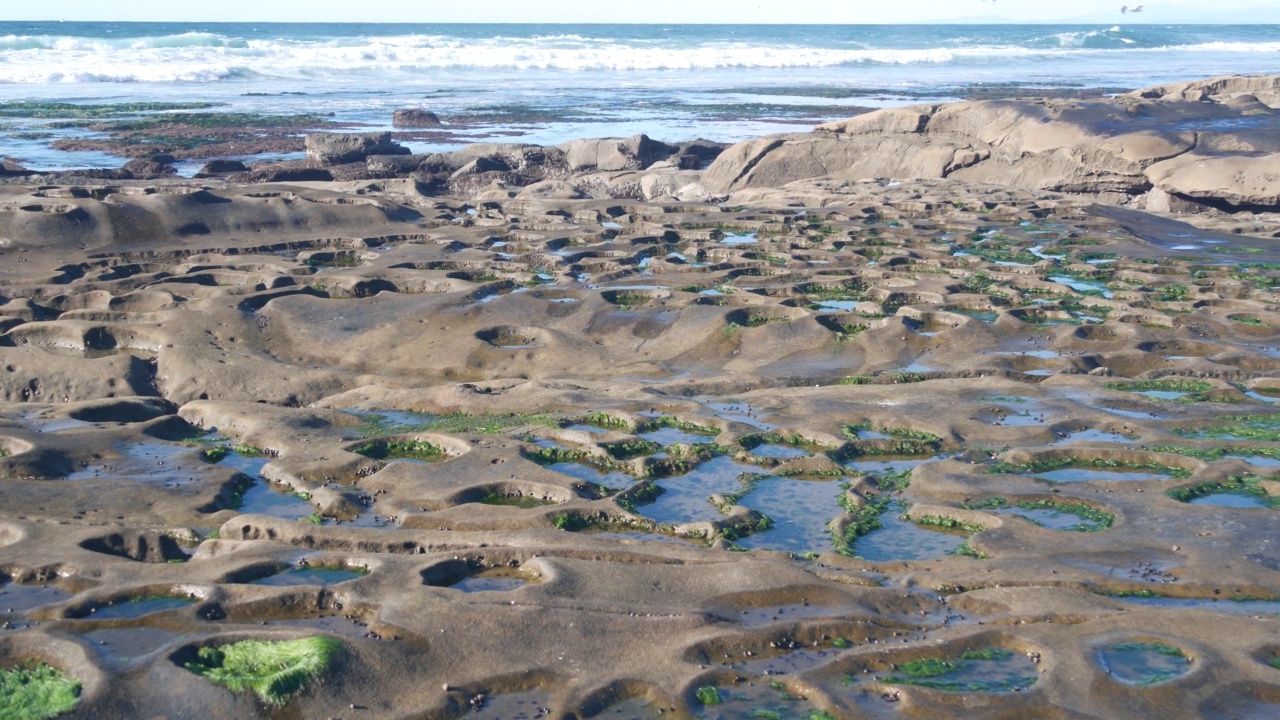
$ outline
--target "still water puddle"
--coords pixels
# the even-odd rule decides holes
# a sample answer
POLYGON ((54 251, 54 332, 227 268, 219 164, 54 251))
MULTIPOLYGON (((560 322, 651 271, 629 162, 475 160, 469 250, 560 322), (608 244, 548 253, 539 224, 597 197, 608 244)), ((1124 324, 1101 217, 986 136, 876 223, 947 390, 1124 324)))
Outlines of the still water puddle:
POLYGON ((455 589, 470 593, 479 592, 502 592, 515 590, 529 583, 528 577, 517 569, 501 567, 484 570, 476 574, 467 576, 450 586, 455 589))
POLYGON ((369 573, 363 570, 343 567, 297 566, 275 574, 253 580, 250 584, 281 587, 286 586, 330 586, 363 577, 369 573))
POLYGON ((1169 681, 1187 673, 1191 668, 1190 659, 1180 649, 1161 642, 1129 642, 1110 646, 1097 652, 1097 662, 1110 677, 1124 684, 1146 686, 1169 681))
POLYGON ((665 491, 652 503, 639 509, 644 516, 663 524, 676 524, 715 520, 721 517, 720 511, 708 501, 710 495, 735 493, 743 490, 743 484, 739 477, 744 474, 762 474, 762 470, 755 466, 739 463, 727 456, 720 456, 700 464, 692 471, 684 475, 660 479, 654 482, 665 491))
POLYGON ((1113 297, 1113 293, 1109 290, 1100 282, 1079 279, 1067 276, 1058 276, 1050 275, 1048 281, 1066 285, 1079 293, 1092 293, 1099 294, 1103 297, 1108 299, 1113 297))
POLYGON ((931 460, 932 458, 905 458, 903 459, 859 459, 845 463, 845 467, 857 473, 869 475, 889 475, 912 470, 916 467, 931 460))
POLYGON ((841 482, 835 480, 813 481, 790 478, 770 478, 761 481, 740 503, 774 520, 770 529, 734 541, 740 546, 753 549, 769 549, 799 553, 828 551, 834 549, 829 522, 843 511, 839 503, 843 491, 841 482))
POLYGON ((7 620, 21 615, 30 610, 49 604, 60 602, 69 598, 71 594, 52 586, 44 585, 28 585, 9 583, 0 588, 0 621, 7 620))
POLYGON ((551 470, 578 479, 612 488, 625 488, 635 483, 635 479, 625 473, 615 471, 606 473, 584 464, 569 462, 563 462, 546 466, 551 470))
POLYGON ((67 480, 92 480, 125 479, 175 486, 191 481, 190 472, 182 471, 179 466, 183 457, 194 459, 195 453, 191 447, 180 444, 157 442, 121 443, 115 447, 118 457, 101 464, 89 466, 68 475, 67 480))
POLYGON ((1103 481, 1107 482, 1122 481, 1142 481, 1166 479, 1167 475, 1148 471, 1138 470, 1127 471, 1123 470, 1103 470, 1091 468, 1063 468, 1055 470, 1035 473, 1031 476, 1057 483, 1103 481))
POLYGON ((1245 492, 1238 492, 1226 491, 1194 498, 1187 503, 1191 505, 1231 508, 1266 509, 1270 507, 1264 498, 1245 492))
POLYGON ((803 457, 809 457, 810 453, 803 449, 791 446, 772 444, 766 444, 755 447, 749 451, 753 454, 761 457, 777 459, 793 459, 803 457))
POLYGON ((990 509, 989 512, 1022 518, 1047 529, 1065 531, 1078 531, 1083 532, 1100 530, 1104 527, 1098 522, 1066 509, 1049 507, 1034 507, 1028 508, 1013 506, 1001 508, 990 509))
POLYGON ((1179 598, 1159 596, 1150 597, 1125 597, 1116 599, 1126 604, 1152 608, 1181 610, 1182 609, 1248 616, 1263 615, 1280 615, 1280 600, 1244 600, 1205 598, 1179 598))
POLYGON ((195 603, 195 599, 183 597, 154 597, 135 599, 96 608, 91 614, 84 616, 88 619, 101 620, 132 619, 155 613, 186 607, 195 603))
POLYGON ((882 682, 923 687, 949 692, 972 693, 1003 693, 1024 691, 1035 684, 1039 678, 1035 665, 1025 655, 1001 648, 991 648, 983 650, 965 652, 958 657, 943 659, 927 659, 903 663, 893 672, 880 678, 882 682))
POLYGON ((721 663, 741 673, 760 676, 788 675, 803 672, 830 662, 840 655, 840 651, 829 648, 803 648, 789 651, 760 653, 760 657, 738 659, 721 663))
POLYGON ((869 561, 880 562, 932 559, 952 553, 966 540, 967 533, 956 533, 918 524, 902 518, 907 508, 901 502, 891 502, 879 518, 884 526, 856 539, 853 549, 855 555, 869 561))
POLYGON ((679 443, 689 445, 712 442, 716 436, 711 434, 701 434, 675 428, 661 428, 648 432, 640 433, 638 437, 665 447, 679 443))
POLYGON ((719 687, 707 686, 698 690, 698 701, 702 707, 696 716, 701 720, 799 720, 813 715, 817 710, 806 701, 786 691, 785 686, 760 680, 719 687))

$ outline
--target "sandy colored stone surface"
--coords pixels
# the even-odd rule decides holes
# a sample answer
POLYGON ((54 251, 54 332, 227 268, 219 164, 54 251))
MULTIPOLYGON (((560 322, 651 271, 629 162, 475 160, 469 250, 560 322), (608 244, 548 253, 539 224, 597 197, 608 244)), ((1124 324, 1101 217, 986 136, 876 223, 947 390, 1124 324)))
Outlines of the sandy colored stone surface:
MULTIPOLYGON (((184 183, 3 188, 0 204, 0 422, 0 666, 44 660, 84 683, 81 704, 67 717, 500 718, 740 717, 933 718, 1269 717, 1279 706, 1280 537, 1276 532, 1280 373, 1280 254, 1266 238, 1213 233, 1171 219, 1058 193, 947 179, 896 181, 832 177, 737 190, 727 202, 585 198, 554 179, 535 193, 492 187, 483 201, 431 197, 413 180, 242 186, 184 183), (293 638, 329 634, 346 646, 333 669, 279 710, 216 686, 182 667, 199 647, 243 639, 293 638), (1177 648, 1167 678, 1112 663, 1131 644, 1177 648), (916 660, 951 662, 932 688, 900 682, 916 660), (176 603, 130 618, 128 600, 160 598, 176 603), (431 447, 434 455, 401 460, 396 449, 431 447), (1236 481, 1247 493, 1212 493, 1236 481)), ((1177 138, 1138 136, 1097 151, 1134 166, 1179 148, 1177 138)), ((648 151, 641 144, 571 146, 582 165, 621 166, 648 151)), ((981 168, 987 161, 940 152, 931 161, 981 168)), ((898 133, 915 123, 905 110, 877 120, 898 133)), ((1018 142, 1053 155, 1050 141, 1028 130, 1018 142)))
POLYGON ((1152 190, 1172 195, 1188 203, 1175 211, 1245 210, 1274 213, 1277 209, 1276 178, 1280 165, 1276 108, 1280 106, 1280 77, 1221 77, 1147 89, 1112 98, 1093 100, 992 100, 886 109, 819 126, 811 133, 773 136, 740 143, 726 150, 706 171, 701 182, 712 193, 726 193, 748 188, 777 187, 793 181, 824 177, 853 180, 872 178, 916 179, 947 178, 1097 196, 1109 202, 1168 212, 1172 209, 1158 197, 1149 208, 1152 190))

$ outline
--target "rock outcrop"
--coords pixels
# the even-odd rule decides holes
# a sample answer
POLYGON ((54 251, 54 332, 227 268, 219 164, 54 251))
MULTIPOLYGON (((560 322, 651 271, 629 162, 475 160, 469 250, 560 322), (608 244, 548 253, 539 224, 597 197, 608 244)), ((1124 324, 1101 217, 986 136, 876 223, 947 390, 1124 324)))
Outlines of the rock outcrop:
POLYGON ((435 113, 422 109, 400 109, 393 112, 393 127, 411 129, 440 127, 442 123, 440 119, 435 113))
POLYGON ((127 162, 122 169, 128 172, 135 179, 154 179, 166 176, 176 175, 177 170, 173 165, 154 159, 143 159, 139 158, 127 162))
POLYGON ((409 149, 394 142, 389 131, 378 133, 313 133, 306 136, 306 149, 308 161, 318 166, 329 166, 363 162, 370 156, 379 155, 406 155, 411 153, 409 149))
POLYGON ((234 160, 216 159, 206 163, 196 175, 195 177, 200 178, 214 177, 227 174, 248 172, 250 168, 242 162, 234 160))
POLYGON ((575 172, 642 170, 661 160, 669 159, 680 148, 650 138, 642 134, 626 139, 611 138, 575 140, 559 146, 566 156, 570 169, 575 172))
POLYGON ((229 182, 250 184, 280 182, 331 181, 335 179, 333 174, 329 169, 312 167, 304 161, 287 161, 289 162, 258 164, 252 167, 248 172, 226 177, 229 182))
POLYGON ((1280 208, 1280 77, 1230 77, 1152 88, 1098 101, 1052 100, 995 100, 887 109, 819 126, 812 133, 772 136, 739 143, 720 155, 703 176, 702 183, 711 193, 727 193, 749 188, 776 187, 798 180, 823 177, 852 180, 872 178, 914 179, 943 178, 1090 195, 1113 201, 1136 202, 1153 190, 1200 206, 1242 209, 1280 208))

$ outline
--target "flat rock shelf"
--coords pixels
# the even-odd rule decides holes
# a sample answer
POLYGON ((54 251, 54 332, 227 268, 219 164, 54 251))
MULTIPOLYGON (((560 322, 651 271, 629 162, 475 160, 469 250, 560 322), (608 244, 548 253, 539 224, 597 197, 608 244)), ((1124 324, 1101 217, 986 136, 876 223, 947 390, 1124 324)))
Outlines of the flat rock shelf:
MULTIPOLYGON (((1140 185, 1211 207, 1198 217, 1145 213, 1135 197, 1070 194, 1071 185, 991 184, 1050 158, 968 157, 957 150, 1001 105, 993 100, 974 110, 886 111, 748 153, 731 147, 706 174, 663 190, 627 168, 591 183, 527 175, 537 150, 507 146, 501 170, 483 150, 439 179, 354 176, 344 181, 236 184, 223 178, 0 183, 0 693, 39 692, 68 717, 673 718, 1054 717, 1262 717, 1279 705, 1280 507, 1280 250, 1262 189, 1232 205, 1205 190, 1188 154, 1157 172, 1142 163, 1183 146, 1182 137, 1107 130, 1090 109, 1089 132, 1119 139, 1088 160, 1140 185), (878 121, 906 160, 941 151, 957 177, 888 180, 876 173, 787 178, 805 142, 865 148, 878 121), (721 191, 680 195, 681 188, 720 179, 721 191)), ((1274 111, 1275 89, 1226 81, 1106 100, 1151 124, 1274 111)), ((1054 102, 1040 128, 1074 128, 1070 107, 1054 102)), ((1244 125, 1236 140, 1265 150, 1275 138, 1244 125)))

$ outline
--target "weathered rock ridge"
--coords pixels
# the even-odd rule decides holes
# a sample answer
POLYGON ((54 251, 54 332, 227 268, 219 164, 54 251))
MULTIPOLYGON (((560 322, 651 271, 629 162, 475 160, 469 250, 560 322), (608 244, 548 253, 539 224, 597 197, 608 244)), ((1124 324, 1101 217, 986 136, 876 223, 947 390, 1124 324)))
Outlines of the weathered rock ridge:
POLYGON ((712 194, 782 185, 798 180, 825 177, 840 179, 890 178, 897 179, 951 178, 1032 189, 1098 195, 1104 199, 1123 202, 1175 199, 1221 209, 1272 210, 1280 203, 1280 77, 1222 77, 1146 89, 1099 101, 1051 100, 997 100, 893 108, 819 126, 811 133, 772 136, 739 143, 722 154, 703 175, 702 183, 712 194))

